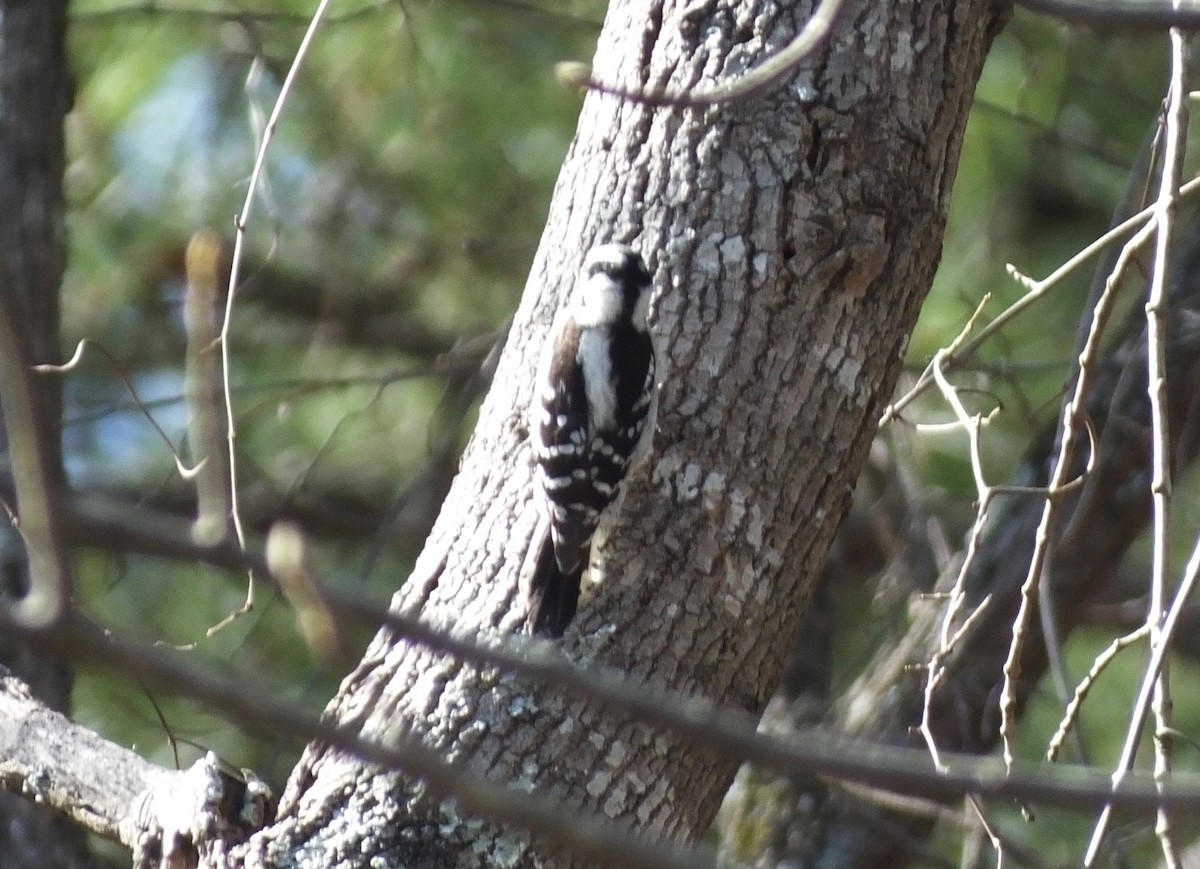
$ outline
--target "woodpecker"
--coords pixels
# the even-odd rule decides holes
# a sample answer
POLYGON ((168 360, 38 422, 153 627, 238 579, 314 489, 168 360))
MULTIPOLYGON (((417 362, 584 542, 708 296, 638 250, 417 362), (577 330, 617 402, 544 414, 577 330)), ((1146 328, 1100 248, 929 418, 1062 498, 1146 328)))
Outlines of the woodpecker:
POLYGON ((626 474, 648 452, 657 406, 655 347, 647 323, 652 278, 640 254, 625 244, 606 244, 593 248, 586 257, 569 306, 556 321, 542 355, 531 415, 531 431, 536 462, 535 485, 550 527, 541 544, 528 592, 528 628, 533 634, 560 637, 576 613, 582 577, 589 566, 592 542, 600 521, 616 513, 626 474))

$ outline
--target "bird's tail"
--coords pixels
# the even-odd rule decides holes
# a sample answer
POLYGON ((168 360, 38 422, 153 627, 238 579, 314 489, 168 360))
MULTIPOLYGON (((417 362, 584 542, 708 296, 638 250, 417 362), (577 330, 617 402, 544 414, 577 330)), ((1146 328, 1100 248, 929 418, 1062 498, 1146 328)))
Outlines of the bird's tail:
POLYGON ((528 589, 528 607, 527 628, 531 634, 556 638, 561 636, 576 614, 583 572, 588 560, 585 556, 579 560, 577 567, 567 571, 562 570, 556 561, 551 534, 545 533, 528 589))

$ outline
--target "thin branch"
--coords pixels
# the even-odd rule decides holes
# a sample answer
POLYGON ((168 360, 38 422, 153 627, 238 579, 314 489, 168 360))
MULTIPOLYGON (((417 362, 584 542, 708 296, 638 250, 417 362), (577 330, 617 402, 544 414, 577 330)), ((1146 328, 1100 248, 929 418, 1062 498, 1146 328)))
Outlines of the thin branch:
POLYGON ((1055 762, 1068 734, 1074 727, 1083 703, 1095 682, 1120 652, 1132 644, 1148 636, 1149 630, 1145 624, 1136 630, 1116 639, 1102 652, 1095 658, 1088 673, 1078 684, 1059 724, 1047 747, 1046 758, 1049 762, 1055 762))
MULTIPOLYGON (((142 0, 100 9, 86 9, 71 12, 70 19, 73 26, 107 24, 136 16, 157 15, 213 21, 217 23, 238 23, 306 27, 311 23, 311 15, 283 11, 245 10, 225 6, 163 2, 159 0, 142 0)), ((599 21, 566 10, 523 0, 475 0, 482 5, 491 5, 522 13, 545 16, 571 26, 596 30, 602 25, 599 21)), ((403 15, 402 5, 396 0, 372 0, 358 7, 324 17, 324 23, 329 27, 360 20, 383 11, 390 6, 397 6, 403 15)))
POLYGON ((217 541, 229 533, 231 502, 228 445, 224 424, 223 410, 226 403, 222 392, 223 380, 215 351, 219 340, 216 323, 220 302, 225 246, 220 236, 210 230, 194 233, 187 247, 185 259, 186 287, 183 310, 186 339, 184 392, 189 412, 189 445, 192 458, 197 464, 196 484, 197 514, 192 532, 203 541, 217 541))
MULTIPOLYGON (((1133 706, 1133 716, 1117 767, 1111 778, 1114 791, 1120 789, 1131 776, 1132 762, 1151 701, 1154 688, 1169 650, 1171 638, 1186 608, 1186 604, 1200 582, 1200 541, 1197 541, 1185 569, 1184 577, 1162 624, 1159 644, 1152 647, 1150 660, 1133 706)), ((1095 865, 1111 813, 1116 806, 1112 803, 1106 803, 1085 856, 1084 866, 1095 865)), ((1155 781, 1160 794, 1170 793, 1171 787, 1155 781)), ((1170 807, 1170 801, 1164 799, 1158 806, 1159 810, 1170 807)))
MULTIPOLYGON (((1170 84, 1164 112, 1164 150, 1158 195, 1154 205, 1156 236, 1154 260, 1146 305, 1147 331, 1147 390, 1151 409, 1153 542, 1150 600, 1146 620, 1150 633, 1151 660, 1158 656, 1162 661, 1155 676, 1152 702, 1156 721, 1155 742, 1155 779, 1162 784, 1170 775, 1169 743, 1162 735, 1170 728, 1168 674, 1160 648, 1167 642, 1162 632, 1169 565, 1169 514, 1171 486, 1171 455, 1169 427, 1166 410, 1166 326, 1163 320, 1167 305, 1167 284, 1175 204, 1184 153, 1188 109, 1187 80, 1187 46, 1182 32, 1173 28, 1170 35, 1172 49, 1170 84)), ((1121 766, 1133 763, 1146 712, 1135 706, 1120 761, 1121 766)), ((1168 868, 1180 865, 1170 832, 1170 819, 1164 810, 1159 809, 1156 828, 1168 868)), ((1104 840, 1111 812, 1106 806, 1098 818, 1083 865, 1091 867, 1104 840)), ((1114 778, 1123 771, 1119 765, 1114 778)))
MULTIPOLYGON (((144 0, 98 9, 73 10, 70 17, 72 24, 98 24, 139 15, 168 15, 181 18, 192 18, 210 20, 220 24, 225 22, 306 26, 311 24, 312 17, 306 14, 280 11, 234 9, 225 5, 207 5, 188 3, 172 3, 159 0, 144 0)), ((378 12, 394 4, 394 0, 372 0, 359 7, 326 17, 326 24, 337 24, 352 21, 378 12)))
MULTIPOLYGON (((1069 708, 1080 696, 1070 689, 1060 627, 1062 610, 1057 598, 1062 576, 1056 577, 1052 564, 1047 566, 1046 580, 1039 584, 1038 596, 1039 616, 1052 683, 1063 708, 1069 708)), ((1128 171, 1124 189, 1110 217, 1110 228, 1128 218, 1134 211, 1144 208, 1150 195, 1151 176, 1160 157, 1162 129, 1159 123, 1150 125, 1128 171)), ((1078 360, 1088 340, 1092 325, 1092 314, 1104 292, 1108 275, 1120 252, 1110 248, 1100 255, 1096 269, 1089 283, 1087 296, 1080 310, 1085 312, 1078 323, 1073 348, 1073 364, 1068 366, 1069 376, 1066 383, 1073 383, 1078 376, 1078 360)), ((1070 734, 1074 742, 1077 762, 1090 763, 1088 747, 1081 723, 1076 721, 1062 735, 1070 734)), ((1095 446, 1095 435, 1090 419, 1086 419, 1090 434, 1095 446)), ((1124 869, 1126 862, 1119 853, 1115 863, 1124 869)))
POLYGON ((343 661, 351 663, 348 649, 336 618, 312 574, 308 556, 308 548, 302 529, 293 522, 281 521, 272 526, 266 541, 265 554, 267 566, 295 615, 298 632, 317 661, 323 662, 343 661))
POLYGON ((18 530, 26 546, 29 569, 29 588, 20 600, 0 602, 6 616, 29 628, 46 628, 62 618, 72 592, 72 580, 69 556, 60 524, 58 475, 53 465, 50 446, 55 436, 37 401, 27 354, 27 342, 22 338, 14 308, 14 293, 5 268, 0 267, 0 398, 19 518, 18 530))
POLYGON ((972 112, 987 113, 999 116, 1014 125, 1031 131, 1044 142, 1064 151, 1076 151, 1124 173, 1129 173, 1130 167, 1128 156, 1118 151, 1111 141, 1094 142, 1066 130, 1062 130, 1034 117, 990 101, 977 95, 972 104, 972 112))
POLYGON ((166 432, 150 412, 150 403, 145 402, 139 397, 132 381, 115 355, 103 345, 92 339, 84 338, 79 341, 71 358, 63 364, 40 364, 32 366, 30 370, 44 374, 62 374, 72 372, 82 360, 84 351, 91 346, 107 360, 112 370, 122 382, 134 405, 150 424, 172 457, 178 474, 182 479, 189 480, 194 478, 199 466, 188 466, 166 432))
POLYGON ((968 414, 957 391, 946 378, 942 365, 944 357, 953 351, 965 338, 987 301, 986 296, 965 327, 950 345, 936 354, 931 364, 932 371, 943 396, 954 412, 958 423, 967 432, 972 467, 976 488, 977 512, 969 537, 966 552, 950 591, 937 646, 926 666, 926 680, 921 722, 918 729, 924 739, 936 766, 943 769, 931 722, 932 700, 944 674, 943 662, 988 603, 986 597, 952 636, 950 630, 966 602, 965 585, 967 575, 973 564, 994 492, 987 482, 983 472, 979 417, 968 414))
MULTIPOLYGON (((587 698, 654 725, 672 729, 700 741, 733 760, 753 762, 787 774, 820 774, 834 779, 861 783, 877 789, 935 798, 957 797, 965 793, 1051 802, 1064 808, 1094 808, 1109 800, 1126 809, 1155 810, 1161 803, 1193 811, 1200 809, 1200 777, 1185 777, 1160 792, 1152 780, 1136 776, 1114 792, 1108 779, 1084 767, 1058 766, 1054 771, 1014 769, 1009 773, 991 759, 959 754, 943 756, 944 772, 935 769, 924 750, 848 741, 819 731, 803 731, 803 738, 780 739, 759 733, 755 716, 719 708, 707 700, 633 680, 618 671, 598 668, 582 669, 564 659, 546 642, 509 638, 506 642, 454 635, 365 599, 363 595, 320 585, 319 593, 340 621, 392 630, 401 638, 477 666, 489 667, 587 698)), ((120 548, 140 550, 139 542, 168 557, 191 557, 231 569, 250 567, 268 576, 261 553, 243 552, 231 543, 210 550, 196 545, 185 521, 161 516, 156 526, 134 510, 123 523, 112 516, 92 529, 95 508, 85 509, 68 500, 68 529, 78 541, 95 544, 118 539, 120 548)), ((191 695, 186 678, 168 683, 172 689, 191 695)), ((1200 550, 1196 570, 1200 573, 1200 550)))
POLYGON ((746 73, 708 88, 700 88, 685 92, 654 91, 649 89, 627 88, 603 82, 592 77, 590 68, 582 64, 560 64, 556 72, 566 84, 591 90, 645 105, 659 107, 706 108, 736 101, 761 93, 796 71, 797 67, 827 38, 843 8, 846 0, 821 0, 805 25, 789 44, 746 73))
POLYGON ((1075 24, 1082 24, 1098 29, 1124 30, 1137 29, 1165 30, 1169 28, 1200 29, 1200 6, 1193 2, 1173 3, 1169 0, 1154 2, 1121 2, 1117 0, 1014 0, 1015 4, 1036 13, 1048 15, 1075 24))
MULTIPOLYGON (((947 372, 953 372, 971 358, 981 346, 997 334, 1001 329, 1047 294, 1069 275, 1105 250, 1112 244, 1145 225, 1154 215, 1154 206, 1149 206, 1114 226, 1071 257, 1044 279, 1038 280, 1023 274, 1013 265, 1008 266, 1009 275, 1028 290, 1026 295, 1008 307, 954 353, 948 355, 944 364, 947 372)), ((906 393, 887 407, 880 419, 879 426, 883 427, 897 417, 901 411, 933 384, 932 374, 927 370, 906 393)), ((1177 201, 1181 201, 1200 190, 1200 176, 1191 180, 1178 189, 1177 201)))
MULTIPOLYGON (((1146 306, 1147 328, 1147 388, 1151 410, 1152 464, 1153 547, 1150 604, 1147 614, 1151 649, 1162 642, 1160 628, 1166 605, 1170 547, 1171 468, 1172 458, 1167 410, 1166 324, 1168 275, 1174 230, 1175 198, 1183 165, 1188 122, 1188 48, 1183 34, 1177 27, 1170 31, 1171 55, 1171 75, 1165 110, 1164 153, 1156 207, 1157 223, 1155 254, 1146 306)), ((1160 784, 1169 779, 1171 764, 1171 742, 1166 735, 1171 728, 1168 663, 1164 662, 1163 668, 1156 681, 1153 700, 1155 723, 1155 778, 1160 784)), ((1160 809, 1157 816, 1156 829, 1167 869, 1179 869, 1180 861, 1171 832, 1171 822, 1167 811, 1160 809)), ((1181 0, 1175 0, 1174 7, 1179 8, 1181 0)))
MULTIPOLYGON (((236 435, 235 413, 231 395, 231 370, 229 337, 231 329, 235 299, 239 288, 238 278, 248 222, 251 216, 271 141, 294 81, 331 0, 320 0, 293 60, 262 134, 262 138, 256 157, 243 206, 235 222, 235 240, 224 317, 220 333, 222 384, 225 397, 226 430, 230 485, 230 514, 238 543, 245 548, 245 533, 238 508, 238 491, 235 443, 236 435)), ((249 572, 247 595, 242 611, 248 611, 254 605, 254 573, 249 572)), ((210 628, 210 633, 221 628, 227 621, 210 628)))
POLYGON ((967 800, 972 809, 980 827, 989 840, 996 855, 996 865, 1002 869, 1005 865, 1005 853, 1003 840, 994 828, 994 826, 987 817, 982 803, 976 795, 968 795, 967 800))
POLYGON ((1000 700, 1001 718, 1001 735, 1005 765, 1011 767, 1014 761, 1012 744, 1017 708, 1017 682, 1021 674, 1020 654, 1036 599, 1038 585, 1050 548, 1051 528, 1056 515, 1062 486, 1066 483, 1076 438, 1100 349, 1100 339, 1113 309, 1118 281, 1133 253, 1147 241, 1154 228, 1154 222, 1149 222, 1126 243, 1096 305, 1087 339, 1079 358, 1079 372, 1072 395, 1064 407, 1062 419, 1062 434, 1041 517, 1035 533, 1034 547, 1026 577, 1020 591, 1020 603, 1012 629, 1012 640, 1003 668, 1003 683, 1000 700))
MULTIPOLYGON (((261 393, 285 393, 261 400, 260 407, 276 408, 280 401, 292 402, 329 391, 366 387, 383 388, 397 383, 426 378, 446 378, 479 371, 482 358, 464 346, 444 354, 431 362, 418 364, 405 369, 398 369, 382 374, 358 375, 324 378, 314 377, 277 379, 239 385, 234 391, 238 398, 261 393)), ((185 403, 187 398, 184 392, 148 400, 141 399, 131 390, 130 402, 113 401, 100 405, 89 406, 86 412, 79 412, 64 421, 64 427, 91 424, 110 415, 136 409, 148 415, 151 410, 185 403)), ((61 366, 41 365, 33 367, 35 371, 63 371, 71 362, 61 366)), ((84 338, 76 348, 77 357, 89 343, 103 351, 103 346, 84 338)), ((186 466, 177 458, 181 476, 188 477, 186 466)), ((247 413, 254 413, 254 405, 247 413)))

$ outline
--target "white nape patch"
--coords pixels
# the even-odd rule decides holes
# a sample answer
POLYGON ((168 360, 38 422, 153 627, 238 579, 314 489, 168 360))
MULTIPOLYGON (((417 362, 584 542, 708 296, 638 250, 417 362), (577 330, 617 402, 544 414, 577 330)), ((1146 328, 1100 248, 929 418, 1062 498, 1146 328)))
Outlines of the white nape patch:
POLYGON ((606 274, 598 273, 587 279, 579 290, 578 299, 573 315, 576 322, 583 328, 612 324, 619 318, 623 300, 621 286, 606 274))
POLYGON ((595 329, 585 329, 580 336, 578 354, 578 359, 583 375, 592 431, 611 429, 615 424, 616 399, 608 337, 603 330, 595 329))

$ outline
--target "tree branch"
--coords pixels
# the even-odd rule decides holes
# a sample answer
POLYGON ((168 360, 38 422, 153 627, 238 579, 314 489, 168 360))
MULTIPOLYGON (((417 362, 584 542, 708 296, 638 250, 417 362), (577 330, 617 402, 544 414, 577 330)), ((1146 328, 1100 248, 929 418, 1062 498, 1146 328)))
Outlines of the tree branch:
POLYGON ((1200 7, 1191 2, 1174 4, 1169 0, 1144 0, 1140 2, 1125 2, 1106 0, 1013 0, 1015 5, 1072 23, 1085 25, 1104 30, 1127 30, 1140 29, 1164 31, 1173 27, 1191 30, 1200 29, 1200 7))

